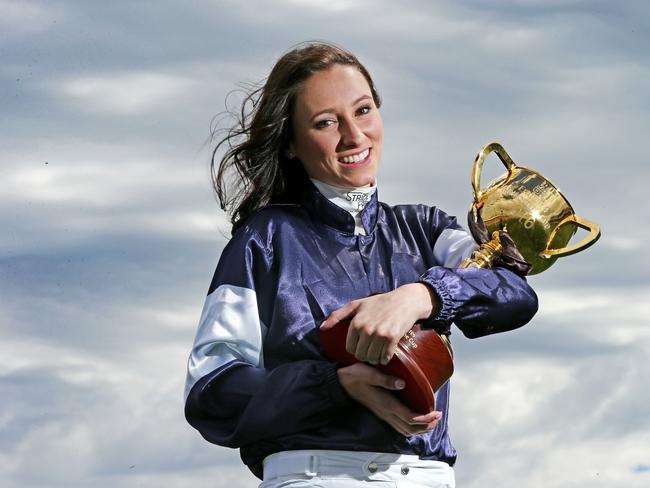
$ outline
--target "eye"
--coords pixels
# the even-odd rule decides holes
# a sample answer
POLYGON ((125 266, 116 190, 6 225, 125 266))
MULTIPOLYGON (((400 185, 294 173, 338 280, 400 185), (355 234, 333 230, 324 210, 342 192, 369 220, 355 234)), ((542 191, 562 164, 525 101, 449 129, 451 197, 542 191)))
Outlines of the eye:
POLYGON ((357 109, 357 114, 360 115, 364 115, 369 113, 372 109, 373 108, 369 105, 363 105, 357 109))
POLYGON ((317 129, 324 129, 331 126, 336 123, 336 121, 332 119, 324 119, 315 123, 314 126, 317 129))

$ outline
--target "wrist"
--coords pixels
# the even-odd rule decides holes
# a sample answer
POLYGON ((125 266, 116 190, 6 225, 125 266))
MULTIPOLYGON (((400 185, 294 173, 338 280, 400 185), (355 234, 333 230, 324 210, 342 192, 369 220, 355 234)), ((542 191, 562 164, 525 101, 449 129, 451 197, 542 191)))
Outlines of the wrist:
POLYGON ((411 293, 412 292, 416 298, 418 316, 417 317, 418 320, 424 320, 429 318, 436 313, 439 307, 439 299, 434 289, 426 283, 418 282, 406 286, 412 287, 411 293))

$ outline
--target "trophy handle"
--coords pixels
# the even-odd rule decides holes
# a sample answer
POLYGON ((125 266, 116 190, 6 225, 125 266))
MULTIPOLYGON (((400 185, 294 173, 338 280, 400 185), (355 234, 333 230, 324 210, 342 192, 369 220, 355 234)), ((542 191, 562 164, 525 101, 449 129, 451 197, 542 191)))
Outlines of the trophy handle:
POLYGON ((599 225, 588 220, 575 215, 570 215, 562 220, 558 226, 552 232, 547 243, 547 248, 538 255, 543 258, 560 257, 571 255, 583 250, 594 244, 599 239, 601 234, 599 225), (558 249, 548 249, 548 247, 553 240, 559 228, 568 223, 573 223, 589 232, 589 234, 581 241, 573 245, 558 249))
MULTIPOLYGON (((475 203, 477 203, 483 198, 483 192, 480 188, 480 179, 484 162, 487 157, 491 152, 495 152, 506 168, 509 176, 516 167, 516 165, 502 145, 496 142, 493 142, 483 147, 476 157, 472 170, 471 177, 475 203)), ((499 187, 504 184, 510 178, 505 178, 499 187)))

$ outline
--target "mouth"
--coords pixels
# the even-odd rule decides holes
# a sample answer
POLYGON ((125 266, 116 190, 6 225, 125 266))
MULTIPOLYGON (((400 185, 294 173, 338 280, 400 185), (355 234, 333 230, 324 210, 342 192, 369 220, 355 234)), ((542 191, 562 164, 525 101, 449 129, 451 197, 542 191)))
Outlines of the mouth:
POLYGON ((363 150, 356 154, 338 158, 339 162, 345 165, 360 165, 365 163, 370 160, 371 152, 371 148, 366 148, 368 149, 363 150))

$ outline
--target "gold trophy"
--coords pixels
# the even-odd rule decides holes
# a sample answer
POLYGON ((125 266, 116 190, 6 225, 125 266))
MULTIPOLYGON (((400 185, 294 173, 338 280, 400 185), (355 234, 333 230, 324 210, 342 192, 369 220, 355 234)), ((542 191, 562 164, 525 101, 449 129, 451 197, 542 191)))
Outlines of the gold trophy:
MULTIPOLYGON (((523 274, 534 274, 542 272, 553 264, 557 258, 579 252, 594 244, 600 236, 599 225, 577 216, 564 196, 550 181, 532 169, 516 165, 502 146, 495 142, 484 146, 475 159, 471 179, 474 196, 474 201, 470 209, 469 223, 473 230, 482 233, 481 245, 460 267, 490 268, 497 259, 515 267, 523 274), (480 189, 480 179, 484 161, 491 152, 495 152, 507 169, 507 173, 493 182, 485 189, 480 189), (579 226, 590 233, 575 245, 568 244, 579 226)), ((417 323, 400 341, 395 355, 388 364, 375 366, 385 373, 404 379, 407 386, 396 394, 416 412, 426 413, 435 409, 435 393, 453 374, 453 353, 448 338, 432 330, 422 330, 417 323)), ((344 349, 349 321, 342 321, 335 327, 321 333, 321 344, 330 359, 347 365, 358 361, 344 349)))
POLYGON ((600 229, 597 224, 576 215, 571 205, 561 192, 546 178, 536 171, 526 167, 516 165, 500 143, 494 142, 485 146, 478 154, 475 160, 471 176, 474 200, 470 210, 470 224, 477 224, 481 219, 492 239, 481 246, 473 255, 462 263, 460 267, 491 267, 493 260, 501 253, 500 231, 505 231, 510 237, 525 260, 531 265, 528 275, 537 274, 547 269, 560 257, 571 255, 583 250, 594 244, 600 236, 600 229), (507 173, 494 181, 485 189, 481 189, 480 180, 484 161, 492 151, 496 154, 507 169, 507 173), (579 227, 590 232, 579 242, 569 246, 569 242, 579 227))

